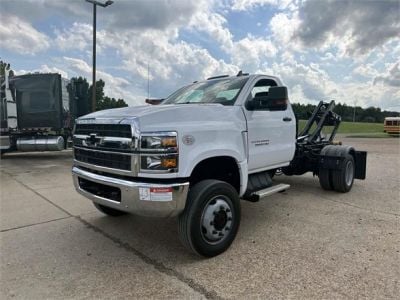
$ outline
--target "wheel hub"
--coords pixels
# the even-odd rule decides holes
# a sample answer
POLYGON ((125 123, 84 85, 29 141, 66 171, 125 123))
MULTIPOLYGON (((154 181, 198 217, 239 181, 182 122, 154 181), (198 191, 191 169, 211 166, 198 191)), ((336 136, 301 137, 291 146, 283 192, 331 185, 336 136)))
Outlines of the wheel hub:
POLYGON ((233 217, 232 210, 225 197, 223 196, 217 196, 209 201, 206 206, 203 212, 202 219, 201 223, 203 236, 207 242, 212 243, 217 243, 223 240, 227 235, 231 228, 233 217))
POLYGON ((354 174, 354 167, 352 161, 348 161, 346 165, 345 176, 345 181, 348 186, 350 186, 353 180, 354 174))

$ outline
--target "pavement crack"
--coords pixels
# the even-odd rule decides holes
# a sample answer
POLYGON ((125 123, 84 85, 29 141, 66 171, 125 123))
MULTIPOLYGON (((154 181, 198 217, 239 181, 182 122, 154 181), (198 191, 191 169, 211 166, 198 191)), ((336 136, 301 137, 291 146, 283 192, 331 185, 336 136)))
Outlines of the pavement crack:
POLYGON ((74 216, 69 212, 60 206, 56 204, 50 200, 45 197, 34 189, 24 183, 13 176, 14 175, 10 173, 3 170, 1 170, 1 171, 9 176, 24 187, 26 188, 50 204, 56 207, 60 210, 62 211, 70 217, 74 216))
POLYGON ((146 255, 133 247, 128 243, 121 240, 107 233, 101 229, 95 226, 83 219, 79 216, 74 217, 87 226, 87 227, 109 239, 127 251, 132 253, 139 257, 143 261, 148 264, 153 266, 157 270, 162 273, 175 278, 184 283, 194 290, 201 294, 208 299, 223 299, 215 291, 209 290, 200 284, 196 283, 193 279, 187 277, 181 273, 173 269, 168 267, 164 264, 146 255))
POLYGON ((50 204, 53 205, 69 216, 63 218, 70 218, 72 217, 94 231, 102 235, 127 251, 134 254, 144 262, 152 266, 161 273, 162 273, 168 276, 173 277, 187 285, 195 291, 199 293, 208 299, 223 299, 215 291, 209 290, 205 287, 198 283, 194 280, 156 260, 146 255, 133 247, 128 243, 121 240, 107 233, 101 229, 95 226, 78 216, 73 215, 69 212, 63 208, 53 202, 32 188, 27 185, 16 178, 11 174, 3 170, 0 170, 12 178, 20 184, 50 204))
POLYGON ((359 206, 346 202, 336 200, 328 198, 323 196, 319 196, 319 197, 324 199, 325 200, 340 204, 356 208, 367 211, 371 213, 379 213, 388 215, 398 217, 400 216, 400 214, 395 213, 391 213, 383 211, 377 210, 373 210, 359 206))
POLYGON ((19 229, 44 224, 61 220, 67 219, 72 217, 74 216, 65 216, 67 217, 63 217, 54 219, 41 222, 34 223, 26 225, 20 226, 15 227, 6 229, 0 230, 1 233, 5 232, 19 229))

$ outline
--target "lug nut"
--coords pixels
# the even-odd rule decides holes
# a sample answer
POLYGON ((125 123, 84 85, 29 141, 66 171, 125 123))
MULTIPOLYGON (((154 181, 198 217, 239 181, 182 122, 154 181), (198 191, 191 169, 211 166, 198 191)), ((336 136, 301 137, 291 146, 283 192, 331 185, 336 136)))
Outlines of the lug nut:
POLYGON ((223 237, 224 235, 221 231, 219 234, 220 237, 223 237))

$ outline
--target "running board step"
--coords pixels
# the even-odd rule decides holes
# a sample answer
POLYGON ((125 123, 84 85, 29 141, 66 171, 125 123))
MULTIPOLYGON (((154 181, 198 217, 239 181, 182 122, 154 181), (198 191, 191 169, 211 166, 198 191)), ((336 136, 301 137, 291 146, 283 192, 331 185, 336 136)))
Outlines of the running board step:
POLYGON ((257 202, 262 198, 269 196, 276 193, 284 191, 290 188, 290 185, 281 183, 258 191, 253 193, 249 196, 243 199, 253 202, 257 202))

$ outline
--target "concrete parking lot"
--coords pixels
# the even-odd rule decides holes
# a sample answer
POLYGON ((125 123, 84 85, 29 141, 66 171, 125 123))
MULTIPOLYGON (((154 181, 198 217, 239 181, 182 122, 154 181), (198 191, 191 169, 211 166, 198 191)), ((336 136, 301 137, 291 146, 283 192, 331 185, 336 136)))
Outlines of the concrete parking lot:
POLYGON ((342 139, 345 143, 368 152, 367 181, 356 181, 351 193, 343 194, 321 190, 318 181, 311 174, 299 177, 277 176, 277 181, 290 183, 292 188, 284 193, 274 195, 257 203, 242 202, 242 223, 236 240, 226 253, 211 259, 202 259, 187 252, 178 241, 176 219, 153 219, 134 216, 108 217, 95 210, 91 202, 77 194, 73 187, 70 173, 72 157, 72 151, 53 153, 22 153, 6 154, 1 161, 1 278, 0 299, 135 298, 196 298, 344 299, 349 298, 398 299, 400 282, 400 138, 376 139, 342 139))

